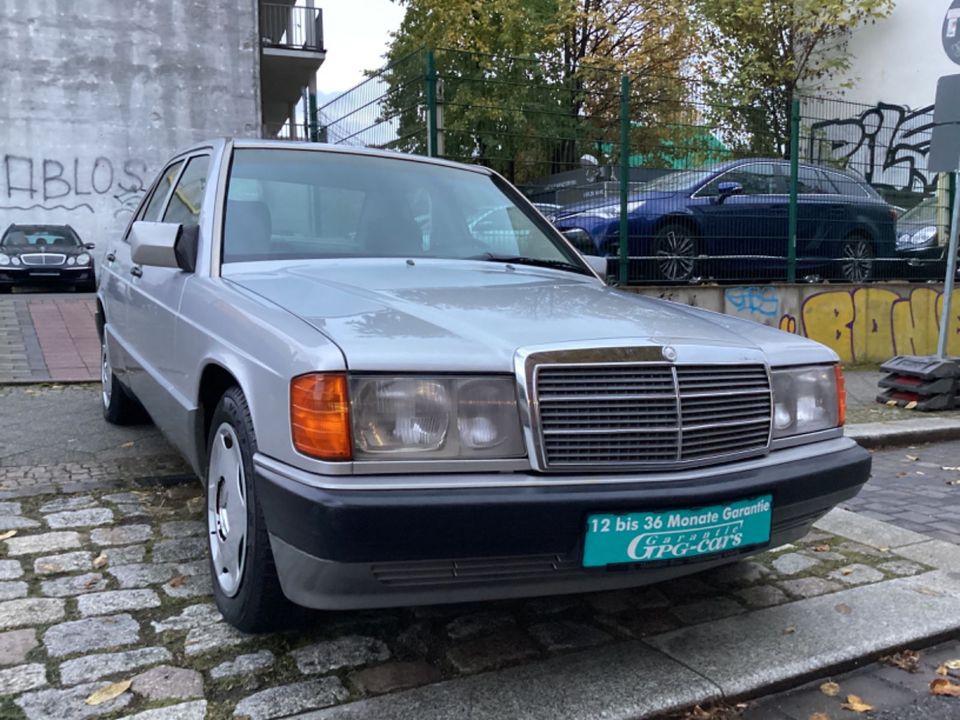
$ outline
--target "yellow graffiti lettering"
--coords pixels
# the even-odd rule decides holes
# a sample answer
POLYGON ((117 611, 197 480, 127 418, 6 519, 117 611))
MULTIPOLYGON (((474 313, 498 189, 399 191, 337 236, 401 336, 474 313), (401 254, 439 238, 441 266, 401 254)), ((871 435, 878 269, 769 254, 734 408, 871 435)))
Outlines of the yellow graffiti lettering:
POLYGON ((815 294, 806 299, 802 307, 802 315, 803 325, 806 336, 832 348, 844 362, 854 362, 852 329, 855 311, 853 300, 849 292, 843 291, 835 291, 815 294))
POLYGON ((925 355, 935 353, 938 333, 936 309, 939 292, 930 288, 918 288, 913 290, 907 298, 902 298, 893 303, 891 314, 894 344, 892 355, 925 355))
POLYGON ((855 361, 878 357, 889 358, 894 347, 891 314, 892 305, 901 298, 896 292, 881 288, 859 288, 853 293, 854 321, 852 332, 852 356, 855 361))

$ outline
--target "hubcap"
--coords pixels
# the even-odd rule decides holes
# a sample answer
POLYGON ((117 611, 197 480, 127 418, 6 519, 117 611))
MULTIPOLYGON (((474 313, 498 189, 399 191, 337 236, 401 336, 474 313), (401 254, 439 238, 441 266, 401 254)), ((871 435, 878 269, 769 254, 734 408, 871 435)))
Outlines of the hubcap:
POLYGON ((859 282, 869 279, 872 273, 873 257, 872 249, 867 241, 860 239, 846 243, 843 248, 842 271, 845 278, 852 282, 859 282))
POLYGON ((685 233, 670 230, 659 238, 656 251, 659 266, 662 276, 669 280, 685 280, 691 277, 694 269, 695 252, 695 245, 693 239, 685 233))
POLYGON ((107 349, 106 339, 105 336, 101 343, 101 389, 102 401, 105 408, 110 408, 112 389, 112 370, 107 349))
POLYGON ((221 423, 216 432, 210 454, 207 489, 207 507, 209 539, 215 578, 224 594, 231 597, 237 593, 242 578, 245 562, 245 543, 247 531, 247 518, 243 464, 236 433, 230 423, 221 423))

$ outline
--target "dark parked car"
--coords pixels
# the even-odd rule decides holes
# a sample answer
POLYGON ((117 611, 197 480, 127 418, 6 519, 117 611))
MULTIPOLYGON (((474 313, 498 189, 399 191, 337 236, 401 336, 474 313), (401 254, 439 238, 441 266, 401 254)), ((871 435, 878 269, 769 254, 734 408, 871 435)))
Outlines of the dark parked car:
POLYGON ((898 256, 907 261, 908 271, 912 268, 912 276, 943 278, 946 246, 946 242, 941 243, 938 232, 937 217, 938 206, 936 196, 930 196, 902 215, 897 225, 897 235, 896 248, 898 256))
POLYGON ((52 284, 70 286, 83 291, 94 291, 96 287, 94 261, 89 251, 95 247, 93 243, 83 243, 75 230, 68 225, 13 225, 8 227, 0 240, 0 293, 8 292, 16 285, 47 285, 52 284))
MULTIPOLYGON (((672 172, 646 184, 641 192, 631 195, 628 206, 631 266, 631 277, 674 282, 710 277, 718 279, 782 279, 787 272, 790 162, 771 158, 732 161, 710 169, 672 172)), ((864 181, 849 172, 802 163, 799 168, 797 246, 798 276, 819 276, 861 282, 883 274, 880 259, 894 260, 896 211, 864 181)), ((619 202, 591 208, 585 203, 559 214, 554 224, 585 253, 618 255, 619 202)))

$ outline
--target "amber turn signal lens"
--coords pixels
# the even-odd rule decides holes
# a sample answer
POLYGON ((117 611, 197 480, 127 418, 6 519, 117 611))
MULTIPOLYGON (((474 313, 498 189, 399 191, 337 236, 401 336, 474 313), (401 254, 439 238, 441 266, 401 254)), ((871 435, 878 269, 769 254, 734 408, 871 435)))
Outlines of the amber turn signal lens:
POLYGON ((838 425, 841 426, 845 425, 846 402, 845 381, 841 365, 837 364, 834 367, 836 382, 836 387, 838 407, 838 425))
POLYGON ((346 376, 342 374, 309 374, 294 378, 291 382, 290 391, 291 426, 293 444, 299 452, 324 460, 350 460, 352 456, 352 442, 350 430, 348 387, 346 376))

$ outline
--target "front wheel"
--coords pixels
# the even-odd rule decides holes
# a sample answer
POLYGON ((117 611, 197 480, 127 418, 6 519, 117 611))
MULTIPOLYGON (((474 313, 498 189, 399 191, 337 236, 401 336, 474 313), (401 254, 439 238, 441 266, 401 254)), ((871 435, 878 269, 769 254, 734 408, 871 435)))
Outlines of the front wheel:
POLYGON ((853 236, 844 241, 840 253, 840 276, 849 283, 862 283, 873 279, 875 271, 875 256, 873 245, 869 239, 861 236, 853 236))
POLYGON ((141 423, 146 420, 146 413, 139 404, 120 383, 113 371, 108 349, 106 328, 105 326, 101 339, 101 405, 104 418, 110 423, 116 425, 128 425, 141 423))
POLYGON ((213 415, 208 441, 208 464, 206 480, 207 514, 210 564, 215 602, 225 619, 239 630, 246 632, 261 632, 278 628, 290 615, 290 604, 283 594, 277 575, 266 526, 255 488, 252 459, 257 447, 252 420, 246 400, 239 388, 233 386, 223 395, 213 415))
POLYGON ((654 247, 657 269, 661 278, 671 282, 678 282, 691 280, 696 276, 697 258, 699 253, 697 240, 689 229, 681 225, 671 224, 663 227, 656 234, 654 240, 654 247))

